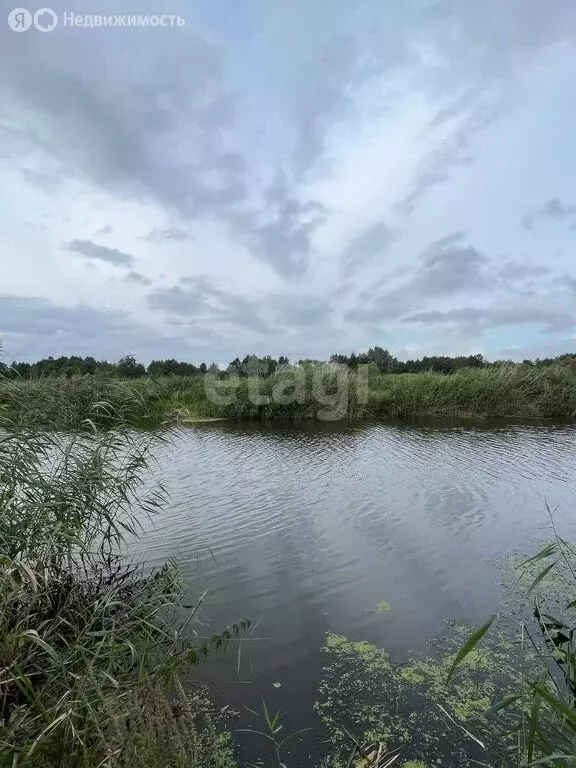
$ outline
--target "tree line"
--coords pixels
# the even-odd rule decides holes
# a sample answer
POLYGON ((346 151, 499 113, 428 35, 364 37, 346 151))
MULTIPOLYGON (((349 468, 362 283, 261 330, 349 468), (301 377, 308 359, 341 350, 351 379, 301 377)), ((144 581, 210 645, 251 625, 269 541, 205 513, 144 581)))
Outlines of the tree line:
MULTIPOLYGON (((222 369, 215 362, 195 364, 174 359, 154 360, 147 366, 137 361, 133 355, 126 355, 116 362, 97 360, 93 357, 67 356, 45 358, 33 363, 25 362, 0 363, 0 376, 7 378, 43 378, 47 377, 68 378, 79 376, 108 376, 126 379, 134 379, 143 377, 190 376, 208 373, 223 376, 234 374, 244 377, 251 376, 267 377, 282 369, 292 365, 288 357, 284 355, 274 358, 269 355, 262 357, 252 354, 243 358, 237 357, 222 369)), ((504 365, 520 365, 511 360, 488 361, 480 354, 464 356, 430 356, 404 361, 399 360, 386 349, 375 345, 366 352, 345 354, 331 354, 329 363, 344 365, 353 370, 368 364, 380 373, 391 374, 432 372, 451 374, 463 368, 484 368, 504 365)), ((545 367, 554 364, 568 365, 576 368, 576 354, 569 353, 553 358, 524 359, 521 364, 526 366, 545 367)), ((297 365, 307 366, 325 363, 321 360, 299 359, 297 365)))
POLYGON ((480 354, 464 356, 425 356, 421 358, 402 361, 393 356, 388 350, 376 346, 363 353, 351 353, 350 355, 336 354, 331 355, 330 362, 345 365, 352 369, 356 369, 361 365, 371 364, 382 373, 415 373, 432 372, 450 374, 462 369, 476 369, 509 365, 522 365, 534 367, 545 367, 555 364, 564 364, 576 367, 576 354, 569 353, 553 358, 524 359, 521 364, 511 360, 501 360, 489 361, 480 354))

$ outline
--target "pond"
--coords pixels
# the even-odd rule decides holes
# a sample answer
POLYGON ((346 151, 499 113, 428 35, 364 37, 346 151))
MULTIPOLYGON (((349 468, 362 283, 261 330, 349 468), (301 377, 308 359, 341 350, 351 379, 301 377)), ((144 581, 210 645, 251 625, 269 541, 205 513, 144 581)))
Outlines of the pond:
MULTIPOLYGON (((576 427, 563 425, 430 423, 319 423, 276 425, 213 423, 177 430, 159 453, 159 473, 171 495, 170 505, 147 531, 140 544, 146 564, 159 565, 172 556, 178 561, 194 597, 208 589, 201 616, 207 634, 247 615, 258 624, 253 638, 209 663, 202 672, 225 701, 240 710, 237 726, 262 728, 262 697, 270 709, 282 709, 286 733, 303 728, 315 728, 291 742, 290 765, 314 765, 313 755, 323 754, 322 727, 313 710, 324 660, 321 650, 329 631, 385 647, 398 662, 441 632, 446 617, 473 623, 486 617, 498 604, 498 567, 493 564, 513 550, 526 551, 551 532, 545 503, 557 509, 556 519, 565 536, 575 534, 576 427)), ((265 750, 261 737, 250 733, 238 733, 242 759, 253 760, 265 750)))

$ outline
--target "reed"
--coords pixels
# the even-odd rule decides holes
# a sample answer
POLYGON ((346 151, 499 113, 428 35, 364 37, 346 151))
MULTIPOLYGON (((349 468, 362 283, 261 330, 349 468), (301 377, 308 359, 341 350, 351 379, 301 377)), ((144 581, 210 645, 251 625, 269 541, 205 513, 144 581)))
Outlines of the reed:
POLYGON ((186 627, 193 615, 180 604, 183 588, 176 568, 171 563, 149 574, 117 553, 122 538, 135 535, 142 516, 155 514, 164 500, 161 486, 144 493, 142 474, 150 457, 151 438, 110 431, 73 437, 44 433, 6 433, 0 440, 0 766, 34 766, 40 768, 95 768, 101 766, 124 768, 148 768, 152 766, 230 768, 234 763, 228 739, 216 730, 201 695, 183 690, 180 675, 247 627, 240 624, 202 643, 190 644, 186 627))
POLYGON ((535 368, 527 366, 503 366, 481 369, 463 369, 451 375, 429 373, 392 375, 375 377, 371 384, 370 398, 366 407, 361 410, 362 415, 381 416, 385 415, 410 416, 421 414, 444 414, 459 413, 481 417, 512 417, 574 419, 576 415, 576 376, 574 371, 562 366, 551 366, 547 368, 535 368))
POLYGON ((328 364, 314 366, 300 366, 278 371, 267 377, 217 378, 207 376, 143 378, 132 380, 120 380, 102 376, 88 376, 66 379, 0 380, 0 426, 10 429, 41 428, 72 430, 85 427, 112 428, 119 424, 140 428, 152 428, 173 423, 207 418, 284 420, 362 418, 410 418, 429 415, 463 415, 481 418, 501 417, 559 419, 576 419, 576 369, 560 365, 541 367, 519 365, 459 370, 450 375, 430 373, 382 374, 370 370, 360 373, 328 364), (230 394, 227 401, 219 394, 226 391, 230 394), (214 398, 215 381, 219 396, 214 398))

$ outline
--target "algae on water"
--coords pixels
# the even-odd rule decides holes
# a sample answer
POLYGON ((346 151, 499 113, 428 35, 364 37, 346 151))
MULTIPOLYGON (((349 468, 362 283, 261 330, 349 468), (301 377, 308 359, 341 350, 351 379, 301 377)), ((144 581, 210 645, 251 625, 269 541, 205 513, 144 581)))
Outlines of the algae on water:
MULTIPOLYGON (((508 748, 520 755, 523 749, 513 729, 530 708, 531 694, 527 683, 542 671, 541 658, 548 658, 546 646, 534 614, 549 613, 570 623, 576 568, 576 547, 565 543, 544 544, 539 554, 527 561, 517 555, 509 555, 501 565, 501 602, 503 613, 491 630, 460 662, 450 683, 446 681, 451 665, 471 634, 471 627, 448 622, 446 634, 430 644, 434 653, 413 655, 404 663, 396 664, 385 650, 365 641, 357 641, 342 635, 328 633, 324 650, 327 662, 323 669, 316 708, 327 729, 332 747, 332 766, 338 768, 345 765, 350 732, 361 742, 382 742, 388 750, 401 749, 401 764, 408 768, 425 768, 432 765, 451 765, 466 768, 479 763, 492 766, 503 765, 508 748), (495 717, 486 711, 506 697, 517 697, 513 706, 503 708, 495 717)), ((540 702, 541 714, 555 715, 546 702, 540 702)))
POLYGON ((458 668, 451 685, 446 684, 448 669, 471 629, 466 626, 449 623, 446 635, 434 644, 439 654, 415 656, 404 664, 395 664, 386 651, 365 641, 355 641, 342 635, 328 634, 324 651, 327 659, 320 685, 316 708, 328 731, 334 767, 344 766, 349 739, 341 725, 362 741, 383 742, 388 750, 402 748, 401 756, 410 768, 423 768, 427 765, 450 764, 464 767, 474 765, 474 760, 492 758, 495 762, 506 747, 505 738, 495 739, 484 716, 486 710, 505 695, 518 692, 518 673, 520 660, 517 646, 501 632, 491 643, 484 642, 471 651, 458 668), (486 744, 486 751, 481 750, 460 725, 486 744))
POLYGON ((402 768, 428 768, 428 766, 423 762, 419 760, 416 760, 412 761, 412 760, 402 764, 402 768))
POLYGON ((391 611, 391 604, 384 600, 378 602, 376 606, 375 611, 377 614, 383 614, 387 613, 391 611))

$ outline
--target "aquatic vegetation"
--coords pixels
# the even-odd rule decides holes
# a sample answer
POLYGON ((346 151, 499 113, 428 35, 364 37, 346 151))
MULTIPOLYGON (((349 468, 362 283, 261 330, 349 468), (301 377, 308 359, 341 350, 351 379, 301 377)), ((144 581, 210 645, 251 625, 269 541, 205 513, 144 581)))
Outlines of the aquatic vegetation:
POLYGON ((387 613, 391 611, 391 606, 387 601, 383 600, 382 600, 377 603, 375 610, 376 614, 383 614, 387 613))
MULTIPOLYGON (((516 698, 506 697, 498 707, 498 718, 507 718, 511 707, 519 710, 514 729, 505 732, 514 736, 511 753, 513 764, 525 765, 540 764, 560 766, 572 765, 576 759, 576 625, 573 612, 576 605, 576 547, 559 536, 555 525, 553 512, 548 508, 554 539, 544 544, 536 554, 517 563, 516 571, 524 585, 524 597, 519 611, 515 611, 510 620, 515 628, 518 645, 522 650, 522 669, 516 698), (531 659, 527 656, 526 648, 530 651, 531 659)), ((463 664, 476 649, 473 635, 467 641, 460 654, 463 664)))
POLYGON ((409 761, 402 764, 403 768, 428 768, 428 766, 423 762, 419 760, 414 760, 416 761, 409 761))
POLYGON ((517 692, 520 657, 517 646, 502 632, 497 643, 484 644, 474 649, 459 666, 452 685, 447 685, 448 672, 469 629, 461 625, 449 625, 445 636, 435 642, 435 655, 418 655, 401 664, 396 664, 385 650, 364 641, 356 641, 342 635, 328 634, 324 650, 327 658, 320 686, 316 708, 327 728, 332 745, 334 766, 345 765, 348 730, 360 739, 381 742, 390 750, 400 748, 402 758, 415 761, 415 765, 440 763, 467 766, 480 757, 500 761, 509 742, 502 738, 502 733, 493 734, 485 716, 486 710, 511 692, 517 692), (482 742, 487 749, 480 749, 478 742, 482 742))
POLYGON ((335 766, 345 765, 345 751, 349 731, 360 738, 382 741, 388 749, 399 748, 411 767, 441 764, 469 766, 479 763, 495 766, 539 764, 569 766, 576 758, 576 628, 575 623, 576 547, 557 535, 552 513, 549 509, 555 538, 543 544, 535 556, 527 558, 512 553, 501 565, 502 613, 471 634, 469 626, 448 623, 446 635, 433 642, 434 653, 413 655, 405 662, 396 664, 384 649, 340 635, 328 634, 324 650, 327 658, 316 707, 330 735, 335 766))

